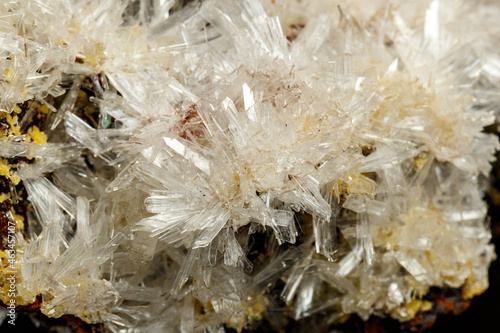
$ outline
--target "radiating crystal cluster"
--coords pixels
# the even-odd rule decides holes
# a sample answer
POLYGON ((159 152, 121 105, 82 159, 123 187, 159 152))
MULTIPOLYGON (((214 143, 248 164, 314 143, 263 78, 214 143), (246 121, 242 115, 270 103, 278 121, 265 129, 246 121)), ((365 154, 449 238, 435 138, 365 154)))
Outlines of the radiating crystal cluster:
MULTIPOLYGON (((494 122, 500 103, 500 23, 500 6, 494 1, 443 0, 391 1, 208 0, 186 4, 172 0, 19 0, 0 3, 0 108, 10 129, 5 129, 0 144, 0 173, 14 182, 19 177, 29 199, 24 224, 17 223, 17 304, 31 304, 41 294, 41 312, 55 318, 69 313, 92 323, 103 322, 110 332, 222 332, 224 327, 239 329, 263 319, 276 329, 291 321, 322 313, 328 326, 348 314, 388 316, 404 321, 432 306, 422 299, 431 286, 461 288, 465 299, 483 292, 488 286, 487 270, 495 254, 487 224, 483 188, 499 140, 481 130, 494 122), (31 126, 41 112, 44 120, 37 128, 31 126), (18 157, 16 166, 7 162, 18 157)), ((1 198, 19 204, 15 191, 1 198)), ((0 299, 7 304, 8 295, 0 289, 0 299)), ((0 285, 8 283, 0 272, 0 285)))

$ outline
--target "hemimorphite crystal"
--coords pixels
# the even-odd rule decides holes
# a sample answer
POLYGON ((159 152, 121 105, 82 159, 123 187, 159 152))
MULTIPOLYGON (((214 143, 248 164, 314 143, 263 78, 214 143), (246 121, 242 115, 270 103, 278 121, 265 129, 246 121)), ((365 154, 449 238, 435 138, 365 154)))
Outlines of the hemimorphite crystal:
MULTIPOLYGON (((294 320, 327 313, 326 327, 349 313, 363 317, 387 314, 404 321, 429 305, 420 298, 433 286, 461 288, 466 299, 487 289, 487 269, 495 255, 486 223, 481 178, 488 175, 499 139, 481 132, 499 114, 500 54, 494 44, 499 35, 497 19, 500 7, 491 1, 441 0, 417 1, 328 1, 208 0, 179 7, 179 1, 74 0, 19 1, 0 4, 0 108, 6 126, 0 144, 0 156, 19 159, 14 167, 2 160, 0 174, 13 182, 20 177, 29 199, 24 236, 19 233, 17 304, 27 304, 42 296, 41 312, 55 318, 69 313, 91 323, 103 323, 111 332, 220 332, 224 326, 240 329, 264 318, 277 330, 289 319, 275 317, 286 307, 294 320), (47 143, 35 138, 40 129, 46 133, 47 143), (277 294, 283 301, 278 307, 273 300, 277 294), (40 120, 39 128, 29 125, 40 120)), ((14 202, 15 189, 1 198, 14 202)), ((0 301, 8 297, 0 290, 0 301)))

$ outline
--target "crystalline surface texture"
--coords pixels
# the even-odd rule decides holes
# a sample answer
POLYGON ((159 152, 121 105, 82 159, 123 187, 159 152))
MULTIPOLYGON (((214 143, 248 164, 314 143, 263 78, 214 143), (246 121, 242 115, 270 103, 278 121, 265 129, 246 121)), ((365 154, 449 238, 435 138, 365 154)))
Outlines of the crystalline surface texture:
MULTIPOLYGON (((28 207, 20 216, 8 211, 7 217, 17 222, 17 305, 30 304, 41 294, 41 312, 51 317, 72 314, 89 323, 102 323, 109 332, 222 332, 225 327, 239 330, 263 319, 277 331, 289 320, 300 320, 322 312, 326 326, 348 314, 386 316, 405 321, 429 307, 422 298, 432 287, 459 288, 466 300, 488 288, 487 268, 495 256, 483 201, 484 183, 499 144, 496 137, 482 132, 500 113, 500 54, 498 50, 500 5, 492 1, 443 0, 405 1, 306 1, 210 0, 185 3, 172 0, 21 0, 0 3, 0 108, 5 129, 0 142, 0 174, 24 193, 15 198, 16 189, 0 194, 6 203, 28 207)), ((0 272, 0 283, 6 284, 5 269, 0 272)), ((0 298, 5 304, 9 298, 2 288, 0 298)))

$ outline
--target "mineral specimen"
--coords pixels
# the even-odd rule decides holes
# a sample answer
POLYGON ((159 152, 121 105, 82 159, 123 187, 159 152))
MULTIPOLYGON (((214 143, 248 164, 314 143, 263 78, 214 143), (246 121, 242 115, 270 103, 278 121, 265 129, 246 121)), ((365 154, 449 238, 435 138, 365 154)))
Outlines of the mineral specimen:
POLYGON ((488 287, 487 270, 495 255, 482 198, 494 153, 500 147, 496 136, 481 132, 494 121, 500 105, 500 50, 494 46, 500 39, 500 5, 493 1, 444 0, 388 1, 211 0, 188 2, 169 0, 19 0, 0 3, 0 105, 3 135, 0 142, 1 236, 0 300, 6 305, 26 306, 34 303, 48 317, 75 316, 88 323, 102 323, 109 332, 221 332, 262 323, 277 331, 289 322, 320 315, 317 332, 354 314, 366 320, 372 315, 407 321, 435 306, 425 296, 433 287, 458 288, 466 301, 488 287))

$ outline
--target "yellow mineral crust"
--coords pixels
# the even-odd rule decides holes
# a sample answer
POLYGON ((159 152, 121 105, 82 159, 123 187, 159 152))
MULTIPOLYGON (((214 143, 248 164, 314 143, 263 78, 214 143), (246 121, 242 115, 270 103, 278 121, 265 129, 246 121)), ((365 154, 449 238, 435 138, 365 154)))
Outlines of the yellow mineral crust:
POLYGON ((20 180, 15 171, 11 170, 11 166, 6 159, 1 159, 0 157, 0 176, 4 176, 8 178, 16 185, 18 184, 20 180))
POLYGON ((10 128, 8 132, 8 135, 20 135, 20 128, 18 125, 18 117, 17 115, 11 116, 13 115, 2 112, 2 115, 1 115, 6 121, 9 124, 10 128))
MULTIPOLYGON (((11 300, 12 291, 10 289, 10 282, 6 279, 14 275, 16 279, 15 285, 18 289, 15 292, 15 302, 16 306, 27 305, 34 302, 38 293, 37 289, 27 292, 22 287, 23 280, 21 266, 22 256, 24 252, 23 248, 24 240, 16 238, 15 246, 14 271, 12 265, 12 261, 9 263, 9 254, 4 251, 0 251, 0 300, 5 304, 11 300)), ((20 128, 18 124, 18 115, 22 110, 17 104, 14 108, 14 114, 1 113, 0 117, 4 118, 9 126, 2 139, 4 140, 11 135, 20 135, 20 128)), ((4 211, 3 214, 9 214, 15 223, 15 232, 24 230, 24 217, 16 212, 10 193, 0 193, 0 202, 8 201, 11 206, 10 211, 4 211)), ((18 185, 21 180, 15 171, 15 165, 11 165, 7 159, 0 158, 0 175, 8 178, 14 185, 18 185)), ((35 126, 28 131, 33 141, 39 143, 46 143, 46 135, 35 126)), ((3 244, 8 244, 5 240, 3 244)))
POLYGON ((31 138, 32 141, 39 144, 43 144, 47 143, 47 136, 44 132, 40 131, 40 129, 36 126, 31 127, 33 128, 28 129, 28 133, 31 138))
POLYGON ((0 193, 0 203, 6 201, 6 200, 10 200, 10 193, 0 193))
POLYGON ((430 301, 422 300, 412 300, 412 301, 402 306, 396 308, 390 312, 390 316, 394 319, 399 320, 403 322, 413 319, 418 311, 424 311, 422 312, 428 311, 432 309, 432 304, 430 301))
POLYGON ((251 321, 258 321, 262 319, 263 314, 267 307, 268 301, 263 295, 258 295, 253 297, 249 296, 242 300, 241 308, 235 310, 234 314, 233 314, 226 319, 226 324, 228 328, 232 328, 240 332, 241 332, 246 324, 251 321))

